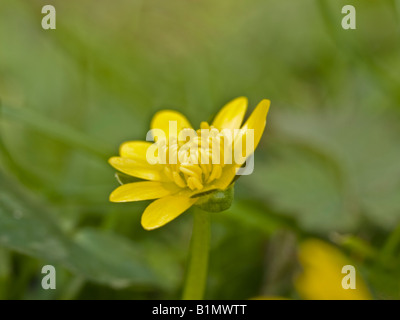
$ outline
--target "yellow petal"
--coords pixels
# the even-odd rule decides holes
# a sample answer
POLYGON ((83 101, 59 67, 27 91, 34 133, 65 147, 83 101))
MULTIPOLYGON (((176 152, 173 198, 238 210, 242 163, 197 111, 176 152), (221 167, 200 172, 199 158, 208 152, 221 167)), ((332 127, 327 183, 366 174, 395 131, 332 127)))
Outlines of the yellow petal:
POLYGON ((219 111, 214 120, 212 124, 215 127, 220 130, 225 129, 238 129, 241 125, 247 109, 248 101, 247 97, 240 97, 233 100, 227 104, 219 111))
POLYGON ((141 182, 138 182, 126 184, 119 187, 112 192, 110 196, 110 202, 125 202, 145 200, 156 199, 170 195, 179 191, 181 189, 172 183, 166 183, 155 181, 145 181, 141 182))
MULTIPOLYGON (((170 125, 170 121, 176 121, 176 125, 177 131, 175 132, 171 131, 171 136, 177 137, 181 130, 185 128, 192 128, 190 123, 185 116, 180 113, 176 111, 168 110, 164 110, 156 113, 153 118, 151 122, 151 129, 157 129, 162 131, 168 141, 170 133, 169 127, 170 125)), ((171 124, 174 129, 175 125, 171 122, 171 124)))
POLYGON ((131 141, 123 143, 120 147, 120 156, 125 158, 129 158, 133 159, 142 160, 146 161, 146 157, 147 149, 154 143, 143 141, 131 141))
POLYGON ((227 165, 224 167, 221 175, 220 178, 212 183, 212 186, 217 189, 224 190, 231 184, 236 174, 237 170, 237 166, 236 166, 232 164, 231 165, 227 165))
POLYGON ((194 198, 190 198, 183 196, 175 196, 171 195, 157 200, 151 203, 145 210, 142 216, 141 222, 144 229, 148 230, 152 230, 160 227, 164 225, 174 219, 192 206, 198 199, 194 198))
POLYGON ((146 161, 140 161, 127 158, 117 157, 113 157, 109 159, 109 163, 116 169, 126 174, 139 178, 147 180, 158 181, 167 181, 167 179, 161 170, 163 169, 162 165, 157 164, 153 165, 150 164, 146 161))
MULTIPOLYGON (((265 128, 267 116, 269 110, 270 104, 269 100, 263 99, 257 106, 243 126, 242 126, 241 131, 237 136, 235 140, 234 151, 236 152, 240 150, 243 150, 242 154, 247 158, 252 154, 257 147, 260 141, 265 128), (247 144, 246 138, 249 134, 248 130, 253 130, 254 143, 247 144), (241 146, 240 143, 240 138, 241 140, 241 146)), ((241 160, 243 161, 235 162, 239 165, 243 165, 245 159, 241 160)))
POLYGON ((300 249, 299 256, 303 271, 296 280, 295 285, 298 292, 303 299, 318 300, 357 300, 372 299, 371 295, 365 284, 362 280, 357 269, 356 276, 356 289, 344 289, 342 286, 342 280, 347 275, 342 273, 342 268, 347 265, 353 265, 337 248, 323 241, 315 239, 305 241, 301 244, 300 249))

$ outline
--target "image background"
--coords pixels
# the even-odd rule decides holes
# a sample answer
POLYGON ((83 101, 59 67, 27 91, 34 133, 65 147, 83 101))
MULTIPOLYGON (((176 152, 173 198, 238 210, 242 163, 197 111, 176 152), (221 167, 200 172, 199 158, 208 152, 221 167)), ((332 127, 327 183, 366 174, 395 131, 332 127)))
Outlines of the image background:
POLYGON ((178 299, 181 293, 191 233, 192 219, 189 211, 159 230, 149 232, 142 229, 139 219, 148 202, 113 204, 108 201, 109 194, 118 185, 107 159, 117 154, 120 143, 131 140, 144 140, 153 114, 161 109, 175 109, 186 115, 195 128, 203 121, 209 121, 224 104, 238 96, 249 97, 249 112, 264 98, 272 100, 265 133, 255 154, 255 169, 252 175, 241 177, 235 185, 235 204, 227 211, 212 215, 212 243, 206 299, 245 299, 276 296, 297 299, 303 298, 295 278, 306 268, 297 257, 302 241, 317 238, 335 247, 354 264, 374 299, 400 299, 400 196, 400 150, 399 146, 400 76, 400 1, 347 1, 319 0, 287 1, 269 0, 125 1, 103 2, 0 0, 0 299, 178 299), (345 30, 341 27, 342 7, 349 4, 357 8, 357 30, 345 30), (47 4, 55 5, 57 15, 57 30, 43 30, 41 8, 47 4), (57 269, 57 290, 43 290, 41 268, 49 263, 57 269))

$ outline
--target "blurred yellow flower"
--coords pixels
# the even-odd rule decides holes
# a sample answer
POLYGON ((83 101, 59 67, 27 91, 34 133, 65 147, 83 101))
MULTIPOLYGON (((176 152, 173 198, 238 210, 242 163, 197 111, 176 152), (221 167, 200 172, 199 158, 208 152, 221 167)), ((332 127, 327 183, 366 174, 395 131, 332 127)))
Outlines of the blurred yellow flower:
POLYGON ((347 258, 335 247, 323 241, 315 239, 304 241, 300 246, 299 257, 303 270, 295 282, 295 286, 299 294, 303 299, 312 300, 365 300, 372 299, 371 295, 366 285, 363 281, 358 272, 356 272, 356 289, 344 289, 342 286, 342 281, 346 274, 342 273, 342 268, 347 265, 351 265, 347 258))
POLYGON ((216 116, 211 126, 205 122, 201 122, 201 129, 194 131, 186 117, 176 111, 166 110, 156 113, 150 123, 154 138, 158 143, 158 161, 163 150, 165 162, 151 162, 155 159, 149 159, 149 153, 156 144, 143 141, 134 141, 123 143, 120 148, 120 156, 110 158, 109 163, 116 169, 128 175, 146 180, 122 185, 113 191, 110 196, 110 202, 124 202, 157 199, 146 208, 142 216, 141 223, 145 229, 150 230, 160 227, 174 219, 200 200, 202 194, 208 194, 215 190, 226 190, 231 184, 238 170, 252 153, 257 146, 265 129, 266 119, 270 104, 270 100, 262 100, 244 124, 241 127, 246 111, 248 102, 246 97, 240 97, 226 104, 216 116), (204 157, 210 159, 215 156, 215 151, 209 139, 205 141, 198 137, 187 145, 186 140, 182 142, 179 138, 181 133, 191 130, 199 134, 204 130, 208 130, 212 138, 216 138, 218 142, 228 141, 233 148, 240 143, 240 151, 244 142, 246 150, 245 157, 237 162, 236 158, 228 164, 222 160, 228 156, 225 147, 217 149, 219 162, 211 161, 202 161, 204 157), (221 134, 225 129, 234 132, 231 141, 221 134), (158 139, 154 133, 160 131, 165 134, 166 139, 158 139), (246 138, 251 134, 254 141, 249 145, 246 138), (171 155, 176 156, 177 162, 170 162, 171 155), (171 130, 171 123, 175 124, 176 133, 171 130))

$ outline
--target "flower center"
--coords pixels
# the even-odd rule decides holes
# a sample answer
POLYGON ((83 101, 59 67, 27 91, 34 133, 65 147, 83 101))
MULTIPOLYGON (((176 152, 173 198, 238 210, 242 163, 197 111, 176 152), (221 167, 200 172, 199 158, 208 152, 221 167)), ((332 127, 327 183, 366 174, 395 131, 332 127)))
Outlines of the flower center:
POLYGON ((202 190, 204 186, 221 177, 224 164, 224 144, 226 137, 221 134, 219 130, 211 126, 206 122, 202 122, 199 130, 195 131, 192 129, 184 129, 179 133, 178 138, 174 137, 170 138, 169 142, 162 142, 161 148, 166 164, 164 168, 164 172, 168 178, 181 188, 189 187, 192 190, 202 190))

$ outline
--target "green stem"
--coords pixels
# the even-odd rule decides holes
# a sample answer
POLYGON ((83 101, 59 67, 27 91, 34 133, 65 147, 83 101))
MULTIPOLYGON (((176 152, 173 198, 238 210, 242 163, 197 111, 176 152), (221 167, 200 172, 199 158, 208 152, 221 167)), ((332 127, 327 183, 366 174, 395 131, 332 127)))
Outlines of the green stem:
POLYGON ((210 217, 209 213, 195 208, 194 213, 193 229, 186 275, 186 280, 183 295, 183 300, 198 300, 203 299, 206 286, 210 241, 210 217))

